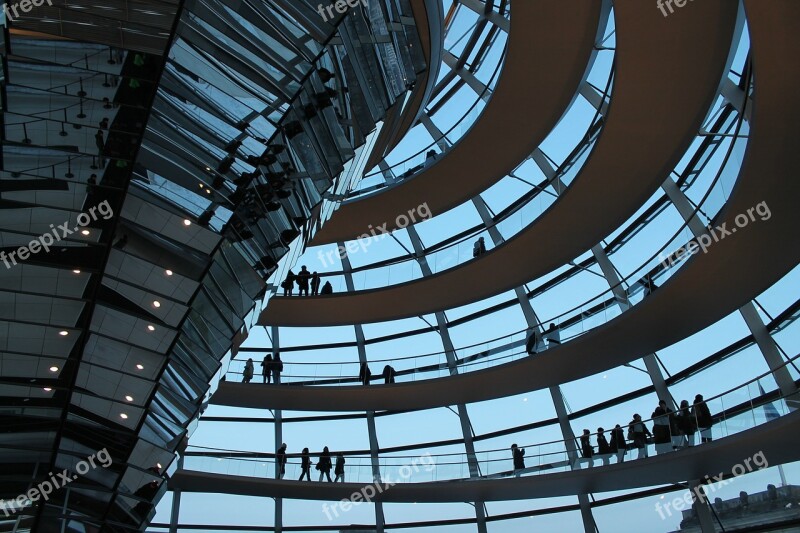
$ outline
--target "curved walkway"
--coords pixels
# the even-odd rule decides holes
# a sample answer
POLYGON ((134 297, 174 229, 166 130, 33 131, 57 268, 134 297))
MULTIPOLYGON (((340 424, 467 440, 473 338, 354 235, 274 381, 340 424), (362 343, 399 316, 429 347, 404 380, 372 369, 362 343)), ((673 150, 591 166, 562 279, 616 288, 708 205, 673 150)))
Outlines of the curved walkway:
POLYGON ((796 178, 800 173, 800 136, 795 125, 800 122, 800 107, 787 105, 800 81, 800 72, 784 69, 784 58, 800 55, 800 41, 785 22, 800 17, 800 4, 787 0, 774 1, 766 8, 752 0, 747 5, 758 88, 754 103, 751 137, 738 183, 717 224, 736 229, 735 218, 764 201, 772 213, 768 222, 759 220, 709 246, 707 253, 693 256, 672 278, 632 310, 572 341, 529 358, 482 371, 419 382, 377 386, 319 387, 259 387, 223 382, 211 402, 245 407, 343 411, 422 409, 509 396, 568 382, 622 365, 684 339, 733 312, 779 280, 800 262, 800 209, 800 183, 796 178))
POLYGON ((544 140, 576 97, 579 86, 590 66, 601 20, 602 0, 586 0, 579 2, 565 2, 561 0, 521 1, 514 5, 505 64, 491 99, 470 131, 435 164, 421 173, 395 186, 342 205, 314 237, 312 245, 351 240, 369 231, 370 224, 375 227, 388 223, 387 229, 396 229, 394 223, 397 216, 426 203, 434 214, 438 214, 458 206, 492 185, 499 177, 508 173, 544 140), (498 143, 498 132, 503 132, 505 142, 498 143))
MULTIPOLYGON (((698 131, 717 94, 730 57, 737 15, 737 3, 726 0, 709 0, 682 12, 680 17, 665 18, 650 3, 631 0, 616 4, 617 61, 613 96, 604 130, 586 164, 564 195, 527 229, 485 255, 439 274, 386 288, 317 297, 292 298, 273 297, 259 319, 260 324, 286 326, 325 326, 377 322, 409 317, 465 305, 510 290, 562 266, 599 242, 638 210, 657 189, 682 157, 698 131)), ((452 174, 459 177, 457 188, 451 179, 450 188, 460 191, 463 172, 452 174)))
MULTIPOLYGON (((751 469, 758 470, 760 459, 752 460, 758 454, 762 454, 770 465, 782 464, 800 459, 800 449, 797 436, 800 431, 800 410, 735 435, 688 449, 639 460, 589 469, 509 479, 483 479, 420 483, 398 483, 377 494, 373 500, 387 502, 426 502, 503 501, 612 491, 682 482, 693 479, 702 479, 707 475, 730 474, 735 466, 750 460, 751 469)), ((360 491, 366 485, 354 483, 319 483, 269 479, 180 470, 170 478, 169 487, 186 492, 200 492, 329 501, 349 499, 352 494, 360 491)))

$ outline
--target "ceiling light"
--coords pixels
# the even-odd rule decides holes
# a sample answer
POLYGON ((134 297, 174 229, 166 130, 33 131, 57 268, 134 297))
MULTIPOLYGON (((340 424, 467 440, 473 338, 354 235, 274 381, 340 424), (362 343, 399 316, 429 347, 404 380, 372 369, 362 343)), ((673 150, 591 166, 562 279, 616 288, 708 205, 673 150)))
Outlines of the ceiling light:
POLYGON ((156 466, 159 470, 162 469, 162 465, 160 463, 156 463, 156 466))
POLYGON ((151 332, 155 330, 155 327, 152 325, 148 325, 147 328, 151 332))
POLYGON ((138 370, 142 370, 144 369, 143 365, 139 364, 137 364, 136 367, 138 370))
POLYGON ((80 274, 82 272, 78 269, 74 269, 76 270, 71 271, 76 274, 80 274))
POLYGON ((48 369, 52 372, 58 372, 59 368, 56 366, 52 366, 48 369))
POLYGON ((123 419, 127 419, 128 417, 129 416, 125 413, 121 413, 120 416, 123 419))
POLYGON ((70 333, 66 330, 61 330, 63 331, 59 331, 59 335, 62 336, 66 336, 70 333))
POLYGON ((167 276, 171 276, 173 275, 173 271, 169 269, 167 269, 166 268, 165 273, 167 276))
POLYGON ((86 236, 90 235, 90 231, 85 229, 81 231, 82 236, 83 235, 86 236))
POLYGON ((125 400, 129 402, 133 402, 133 397, 129 395, 126 395, 125 398, 125 400))
POLYGON ((183 223, 185 226, 189 226, 191 225, 191 221, 188 219, 184 219, 183 223))
POLYGON ((46 388, 43 388, 43 391, 47 392, 51 392, 52 390, 52 389, 48 387, 44 387, 46 388))
POLYGON ((153 306, 157 308, 158 308, 162 305, 161 304, 158 300, 154 300, 153 302, 153 306))

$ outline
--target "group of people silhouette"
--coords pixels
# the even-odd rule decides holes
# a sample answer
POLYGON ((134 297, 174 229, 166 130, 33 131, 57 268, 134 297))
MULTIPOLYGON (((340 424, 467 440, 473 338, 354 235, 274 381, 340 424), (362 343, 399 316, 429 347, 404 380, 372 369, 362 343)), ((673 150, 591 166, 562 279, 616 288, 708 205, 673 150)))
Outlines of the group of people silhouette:
POLYGON ((283 296, 292 296, 295 283, 297 284, 299 296, 309 296, 309 287, 311 296, 333 294, 331 282, 327 281, 320 289, 321 280, 319 274, 315 271, 311 273, 304 264, 296 275, 290 269, 285 279, 281 284, 283 291, 283 296))
MULTIPOLYGON (((331 453, 326 445, 323 450, 319 455, 318 461, 315 467, 319 472, 319 482, 322 482, 324 477, 330 482, 345 482, 345 460, 344 456, 341 452, 336 454, 336 460, 335 467, 332 461, 331 453), (330 473, 333 468, 335 477, 332 481, 330 473)), ((286 451, 287 447, 286 443, 282 443, 281 447, 276 451, 276 464, 277 478, 282 479, 285 474, 285 470, 287 459, 286 451)), ((300 457, 301 461, 301 473, 298 481, 305 479, 311 481, 310 471, 311 469, 311 455, 307 447, 302 450, 300 457)))
MULTIPOLYGON (((273 378, 277 384, 280 380, 280 375, 283 370, 283 363, 278 352, 273 356, 269 353, 267 353, 261 363, 263 383, 271 383, 273 378)), ((254 376, 254 363, 252 358, 247 359, 243 373, 243 383, 250 383, 254 376)))
MULTIPOLYGON (((363 362, 361 365, 359 375, 359 382, 363 385, 369 385, 372 374, 367 363, 363 362)), ((396 370, 390 365, 385 365, 382 374, 386 385, 387 384, 395 383, 396 370)))
MULTIPOLYGON (((592 433, 586 428, 579 438, 581 459, 588 460, 589 466, 593 466, 595 456, 602 460, 603 465, 610 465, 610 458, 616 455, 618 464, 622 462, 628 449, 638 449, 637 458, 648 457, 648 444, 652 441, 658 454, 687 448, 695 445, 695 436, 699 430, 701 442, 709 442, 713 439, 711 431, 713 420, 710 410, 702 395, 697 394, 691 407, 686 399, 682 401, 677 411, 673 411, 662 399, 652 414, 653 428, 651 432, 639 414, 635 414, 627 426, 627 434, 619 424, 609 431, 611 437, 607 438, 604 428, 598 428, 595 436, 596 442, 596 450, 591 441, 592 433)), ((512 443, 511 450, 515 477, 519 477, 526 467, 524 462, 525 450, 512 443)))

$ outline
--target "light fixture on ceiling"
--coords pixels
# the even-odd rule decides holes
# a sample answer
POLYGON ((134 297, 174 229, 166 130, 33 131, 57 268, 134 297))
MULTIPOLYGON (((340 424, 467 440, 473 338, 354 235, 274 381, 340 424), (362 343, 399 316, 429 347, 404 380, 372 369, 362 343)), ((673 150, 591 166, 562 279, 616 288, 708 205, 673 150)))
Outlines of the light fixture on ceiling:
POLYGON ((52 390, 52 388, 46 387, 42 389, 44 390, 42 391, 47 392, 51 392, 52 390))
POLYGON ((147 329, 152 332, 153 331, 155 331, 155 327, 153 325, 149 325, 148 324, 147 329))
POLYGON ((139 370, 143 370, 144 368, 145 367, 141 364, 136 364, 136 368, 139 370))
POLYGON ((173 275, 173 271, 169 269, 167 269, 166 268, 165 273, 167 276, 171 276, 173 275))
POLYGON ((157 308, 160 308, 161 304, 158 300, 154 300, 153 302, 153 306, 157 308))
POLYGON ((70 333, 66 330, 61 330, 60 332, 59 330, 59 335, 62 336, 66 336, 70 333))
POLYGON ((72 272, 76 274, 80 274, 82 272, 78 269, 74 269, 72 272))
POLYGON ((123 419, 127 419, 128 417, 129 416, 125 413, 120 413, 120 417, 123 419))
POLYGON ((185 226, 189 226, 191 225, 191 221, 188 219, 184 219, 183 223, 185 226))
POLYGON ((86 236, 90 235, 90 231, 86 229, 85 229, 81 231, 82 236, 83 235, 86 236))
POLYGON ((58 372, 59 368, 60 367, 54 366, 52 366, 48 369, 52 372, 58 372))
POLYGON ((133 402, 133 397, 129 395, 126 395, 125 398, 125 400, 129 402, 133 402))

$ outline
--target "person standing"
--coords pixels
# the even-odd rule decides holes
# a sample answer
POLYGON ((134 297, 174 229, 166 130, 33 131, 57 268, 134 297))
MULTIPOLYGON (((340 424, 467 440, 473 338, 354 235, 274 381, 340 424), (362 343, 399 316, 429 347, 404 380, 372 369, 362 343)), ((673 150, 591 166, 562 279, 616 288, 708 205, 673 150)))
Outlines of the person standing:
POLYGON ((309 282, 311 275, 307 269, 307 268, 304 264, 301 268, 300 272, 296 275, 296 279, 298 287, 298 292, 299 296, 309 296, 309 282))
POLYGON ((610 464, 610 457, 612 453, 611 447, 608 442, 604 434, 604 430, 601 426, 597 431, 597 451, 598 455, 601 459, 604 466, 610 464))
POLYGON ((525 450, 518 447, 517 444, 512 444, 511 449, 512 453, 514 473, 515 477, 520 477, 521 473, 525 469, 525 465, 524 460, 525 450))
POLYGON ((334 482, 338 482, 341 478, 341 482, 345 483, 345 458, 341 452, 336 454, 336 462, 334 472, 335 475, 334 482))
POLYGON ((301 474, 298 480, 301 481, 306 476, 308 481, 311 481, 310 474, 310 469, 311 461, 309 449, 307 447, 302 450, 301 457, 301 474))
POLYGON ((286 457, 286 453, 287 445, 283 442, 281 446, 276 453, 276 470, 278 479, 282 479, 285 474, 286 457))
POLYGON ((629 425, 629 440, 632 440, 634 445, 638 450, 638 454, 637 458, 648 458, 647 438, 653 435, 651 433, 643 422, 639 414, 633 414, 633 419, 629 425))
POLYGON ((319 292, 320 284, 321 280, 319 275, 315 270, 311 276, 310 284, 311 288, 311 296, 317 296, 319 292))
POLYGON ((371 377, 371 372, 366 362, 362 362, 361 365, 359 375, 359 381, 364 385, 369 385, 371 377))
POLYGON ((319 482, 322 482, 323 476, 327 477, 327 481, 331 482, 330 472, 332 467, 331 455, 327 446, 325 446, 322 453, 320 454, 318 462, 316 466, 320 473, 319 482))
POLYGON ((276 384, 280 384, 280 376, 284 368, 283 363, 280 357, 279 353, 276 352, 272 364, 272 373, 276 384))
POLYGON ((712 435, 711 428, 713 424, 713 420, 709 409, 702 396, 703 395, 697 394, 694 400, 693 407, 693 413, 697 426, 700 430, 701 438, 701 443, 712 442, 712 435))
POLYGON ((383 376, 386 384, 391 384, 395 383, 395 378, 396 372, 391 365, 385 365, 383 372, 383 376))
POLYGON ((320 292, 320 295, 328 295, 333 294, 333 290, 330 281, 326 281, 322 288, 320 292))
POLYGON ((681 401, 679 412, 677 416, 677 421, 680 433, 682 436, 682 446, 694 447, 695 441, 695 435, 697 428, 696 422, 688 401, 686 400, 681 401))
POLYGON ((270 383, 272 374, 273 360, 271 354, 267 353, 264 358, 260 365, 262 367, 262 371, 263 383, 270 383))
POLYGON ((616 424, 614 428, 611 431, 611 435, 610 448, 612 453, 616 453, 617 459, 617 463, 621 463, 624 461, 624 457, 627 450, 627 444, 625 438, 624 432, 619 424, 616 424))
POLYGON ((555 323, 551 323, 549 327, 545 333, 543 338, 547 343, 548 348, 555 346, 561 345, 560 333, 559 329, 555 323))
POLYGON ((594 451, 590 441, 590 432, 588 429, 584 429, 582 434, 580 438, 581 450, 581 454, 583 459, 588 459, 589 468, 593 466, 593 459, 594 451))
POLYGON ((283 296, 292 296, 292 292, 294 287, 295 274, 290 270, 289 270, 285 279, 281 284, 281 286, 283 289, 283 296))
POLYGON ((658 405, 652 414, 653 422, 653 436, 656 452, 658 454, 662 454, 672 450, 672 445, 670 423, 669 415, 667 411, 667 406, 665 400, 660 400, 658 405))
POLYGON ((243 375, 243 383, 249 383, 253 377, 254 373, 254 364, 252 358, 249 358, 245 364, 243 375))
POLYGON ((480 237, 474 244, 473 249, 473 257, 476 258, 482 255, 486 252, 484 237, 480 237))

